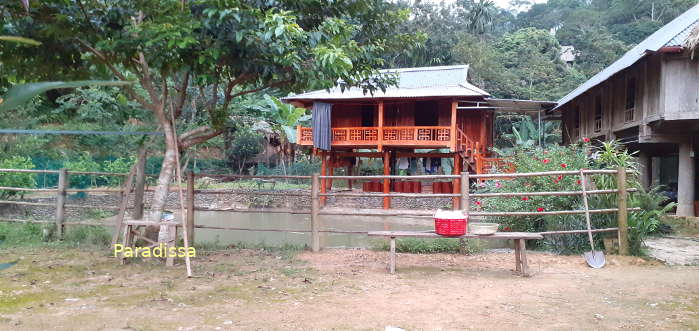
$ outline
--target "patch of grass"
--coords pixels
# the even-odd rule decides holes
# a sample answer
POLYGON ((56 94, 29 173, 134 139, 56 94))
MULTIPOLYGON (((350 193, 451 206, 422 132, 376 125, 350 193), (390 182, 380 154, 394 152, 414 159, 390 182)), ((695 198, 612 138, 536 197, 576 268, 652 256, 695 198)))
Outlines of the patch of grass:
POLYGON ((0 223, 0 247, 7 246, 11 247, 38 244, 43 241, 43 229, 44 225, 29 223, 22 224, 10 223, 0 223))
MULTIPOLYGON (((459 240, 455 239, 442 238, 432 239, 408 238, 396 239, 396 251, 403 253, 418 253, 422 254, 429 253, 458 253, 462 252, 471 253, 482 251, 479 241, 468 239, 464 241, 464 247, 462 248, 459 240)), ((388 240, 382 239, 377 239, 370 242, 370 248, 374 250, 380 250, 387 251, 390 249, 388 240)))
POLYGON ((194 245, 198 252, 206 253, 208 251, 215 251, 243 249, 260 250, 265 252, 268 254, 278 254, 283 258, 289 260, 294 259, 297 254, 307 248, 303 245, 297 245, 286 243, 280 246, 271 246, 264 243, 252 244, 241 242, 230 245, 226 245, 220 244, 217 240, 212 242, 198 242, 194 245))
POLYGON ((96 246, 105 247, 110 245, 111 241, 111 236, 103 226, 79 226, 77 227, 70 228, 65 232, 64 240, 66 243, 78 246, 96 246))
POLYGON ((0 247, 26 247, 46 245, 47 246, 72 246, 105 247, 109 245, 111 240, 111 236, 105 227, 99 226, 79 226, 67 227, 64 236, 64 240, 60 242, 55 241, 55 226, 52 224, 44 224, 26 223, 22 224, 12 223, 0 223, 0 247))

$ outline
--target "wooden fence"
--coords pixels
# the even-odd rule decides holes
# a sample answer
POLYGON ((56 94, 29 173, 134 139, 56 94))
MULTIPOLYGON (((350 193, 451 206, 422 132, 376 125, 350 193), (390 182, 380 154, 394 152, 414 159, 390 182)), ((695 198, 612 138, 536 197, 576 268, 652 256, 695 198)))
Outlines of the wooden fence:
MULTIPOLYGON (((542 196, 582 196, 584 188, 578 191, 522 192, 497 192, 485 193, 471 192, 469 182, 526 177, 584 175, 615 175, 618 189, 610 190, 586 190, 587 195, 602 194, 617 194, 617 208, 599 209, 588 210, 593 214, 617 213, 617 227, 602 229, 594 229, 593 232, 618 232, 619 250, 621 254, 628 254, 627 223, 627 212, 634 209, 627 208, 627 193, 635 190, 626 188, 626 169, 620 168, 612 170, 555 171, 551 172, 525 173, 438 175, 410 176, 382 175, 368 176, 321 176, 317 174, 310 176, 260 176, 187 173, 185 202, 189 239, 193 242, 194 228, 209 229, 273 232, 294 232, 311 233, 312 251, 321 250, 320 233, 333 233, 361 234, 367 231, 324 230, 321 215, 430 217, 435 210, 392 210, 332 207, 324 206, 324 200, 330 197, 374 197, 386 199, 395 198, 451 198, 458 201, 458 206, 468 217, 511 216, 534 216, 584 214, 586 210, 569 210, 530 212, 503 212, 498 211, 484 212, 471 210, 471 198, 542 196), (445 179, 456 180, 460 193, 384 193, 362 192, 321 192, 322 179, 331 180, 378 180, 387 181, 400 179, 421 181, 445 179), (202 225, 196 223, 195 211, 214 211, 248 213, 273 213, 310 214, 310 229, 284 229, 272 228, 268 229, 202 225), (195 205, 195 194, 221 194, 310 197, 310 209, 296 208, 212 208, 195 205), (279 180, 284 181, 310 181, 310 190, 306 189, 291 191, 271 190, 199 189, 195 187, 196 177, 206 177, 230 180, 241 180, 250 179, 268 183, 279 180)), ((0 169, 0 172, 53 173, 60 175, 58 188, 44 189, 37 189, 10 187, 0 187, 0 190, 8 190, 32 192, 52 192, 56 194, 56 204, 50 204, 8 200, 0 201, 0 204, 11 204, 33 206, 55 206, 55 222, 59 235, 63 233, 63 225, 72 225, 97 224, 92 222, 65 222, 65 208, 99 208, 124 211, 129 198, 130 189, 118 188, 102 188, 72 189, 68 187, 69 174, 112 176, 129 176, 132 174, 93 172, 77 172, 64 170, 34 170, 0 169), (66 204, 65 195, 72 192, 106 192, 119 193, 121 197, 121 206, 87 206, 66 204)), ((142 219, 144 204, 145 180, 146 175, 143 168, 136 169, 134 190, 134 205, 131 209, 131 219, 142 219)), ((541 233, 546 235, 584 233, 588 230, 553 231, 541 233)), ((6 219, 0 218, 0 221, 45 223, 49 221, 6 219)))

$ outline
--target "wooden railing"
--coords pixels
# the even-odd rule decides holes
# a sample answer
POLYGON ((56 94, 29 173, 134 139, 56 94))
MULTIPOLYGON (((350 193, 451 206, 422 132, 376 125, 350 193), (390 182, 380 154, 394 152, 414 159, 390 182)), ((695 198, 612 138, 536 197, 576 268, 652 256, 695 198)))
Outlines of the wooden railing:
MULTIPOLYGON (((352 127, 332 128, 332 144, 337 146, 348 145, 367 145, 420 146, 449 147, 451 136, 451 128, 446 126, 400 126, 396 127, 352 127)), ((298 127, 298 143, 301 145, 313 145, 312 128, 302 127, 298 127)))

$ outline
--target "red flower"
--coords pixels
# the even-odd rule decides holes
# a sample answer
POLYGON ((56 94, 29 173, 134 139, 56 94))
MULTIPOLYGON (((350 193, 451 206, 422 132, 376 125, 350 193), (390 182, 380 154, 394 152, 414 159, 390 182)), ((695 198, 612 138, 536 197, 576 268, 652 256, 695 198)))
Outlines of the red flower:
POLYGON ((545 164, 547 164, 551 161, 548 159, 544 159, 543 162, 545 164))
POLYGON ((563 163, 561 165, 562 168, 567 168, 567 164, 563 163))
POLYGON ((511 231, 511 228, 508 226, 506 226, 502 229, 505 231, 511 231))
POLYGON ((527 197, 522 197, 522 201, 527 201, 530 199, 527 197))
POLYGON ((538 207, 537 210, 537 212, 543 212, 544 210, 544 208, 542 207, 538 207))
POLYGON ((561 181, 563 178, 562 174, 561 176, 560 174, 557 178, 558 181, 561 181))
POLYGON ((481 202, 480 201, 476 201, 475 204, 479 206, 481 205, 481 202))
POLYGON ((581 184, 581 180, 577 180, 576 182, 579 186, 581 184))
POLYGON ((585 138, 582 139, 584 143, 589 143, 590 142, 590 138, 585 137, 585 138))
POLYGON ((554 183, 557 184, 559 183, 559 180, 554 180, 554 183))

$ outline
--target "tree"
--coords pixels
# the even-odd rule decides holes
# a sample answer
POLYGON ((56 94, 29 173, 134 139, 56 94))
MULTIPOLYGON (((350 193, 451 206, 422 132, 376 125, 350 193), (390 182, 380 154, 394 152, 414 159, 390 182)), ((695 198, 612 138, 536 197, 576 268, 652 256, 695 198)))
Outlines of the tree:
POLYGON ((111 78, 138 83, 124 88, 129 97, 153 115, 155 122, 165 134, 164 160, 152 202, 151 219, 159 219, 173 174, 176 150, 182 151, 219 135, 226 130, 234 103, 241 96, 267 90, 297 91, 335 86, 358 86, 369 92, 386 88, 392 81, 376 71, 384 64, 381 55, 399 48, 412 40, 410 36, 395 33, 394 27, 409 16, 406 11, 396 10, 392 3, 376 0, 344 2, 326 0, 310 1, 203 0, 193 1, 167 0, 139 1, 122 0, 104 1, 79 1, 47 0, 31 4, 28 14, 18 3, 1 4, 0 10, 6 22, 2 29, 40 41, 48 48, 30 60, 25 60, 26 53, 16 48, 0 51, 0 61, 12 64, 14 76, 27 78, 84 76, 111 78), (199 125, 176 136, 175 131, 185 107, 196 97, 199 101, 192 111, 198 114, 199 125))
POLYGON ((497 42, 495 46, 503 65, 511 74, 512 95, 506 97, 529 99, 555 100, 574 88, 584 81, 584 77, 573 68, 568 68, 560 59, 560 46, 557 40, 546 31, 533 28, 525 28, 506 35, 497 42))
POLYGON ((490 0, 480 0, 471 6, 466 15, 466 24, 467 28, 471 33, 478 34, 484 34, 491 28, 497 9, 494 2, 490 0))

